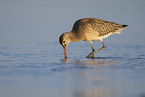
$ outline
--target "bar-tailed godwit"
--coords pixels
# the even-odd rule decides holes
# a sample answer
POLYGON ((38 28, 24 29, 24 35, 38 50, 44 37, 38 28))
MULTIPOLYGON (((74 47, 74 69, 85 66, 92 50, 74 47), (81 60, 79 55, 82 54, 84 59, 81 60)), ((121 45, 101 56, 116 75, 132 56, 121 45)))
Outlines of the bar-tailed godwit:
POLYGON ((82 41, 82 40, 90 42, 92 48, 92 52, 87 56, 85 57, 89 58, 93 58, 95 53, 106 48, 106 46, 103 41, 103 39, 108 37, 109 36, 113 34, 121 34, 121 32, 125 27, 126 29, 127 25, 121 25, 113 22, 107 21, 101 19, 93 18, 85 18, 77 20, 74 24, 71 32, 67 32, 62 34, 59 39, 60 44, 63 46, 64 50, 65 58, 67 58, 67 47, 70 42, 75 42, 82 41), (103 47, 97 50, 94 49, 92 41, 101 41, 101 42, 103 45, 103 47))

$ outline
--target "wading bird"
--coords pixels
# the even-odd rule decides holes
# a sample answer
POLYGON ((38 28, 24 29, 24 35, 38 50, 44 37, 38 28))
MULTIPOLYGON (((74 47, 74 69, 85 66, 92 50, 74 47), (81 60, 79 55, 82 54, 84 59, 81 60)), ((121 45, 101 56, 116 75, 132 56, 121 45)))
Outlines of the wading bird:
POLYGON ((74 24, 71 32, 67 32, 62 34, 59 39, 60 44, 63 46, 64 50, 65 58, 67 58, 67 47, 70 42, 74 42, 83 41, 81 40, 90 42, 92 48, 92 52, 87 56, 85 57, 89 58, 93 58, 95 53, 106 48, 106 46, 103 41, 103 39, 108 37, 109 36, 113 34, 121 34, 121 32, 125 27, 126 29, 127 25, 121 25, 113 22, 107 21, 101 19, 93 18, 85 18, 77 20, 74 24), (97 50, 94 49, 92 41, 101 41, 101 42, 103 45, 103 47, 97 50))

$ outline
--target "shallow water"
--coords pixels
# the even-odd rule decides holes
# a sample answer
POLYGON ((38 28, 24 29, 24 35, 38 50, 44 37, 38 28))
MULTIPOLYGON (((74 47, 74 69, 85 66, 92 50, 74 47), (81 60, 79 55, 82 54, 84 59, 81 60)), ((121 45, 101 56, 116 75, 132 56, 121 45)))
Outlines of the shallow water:
POLYGON ((134 46, 134 45, 110 45, 104 50, 97 53, 95 58, 85 58, 86 55, 89 54, 89 50, 91 50, 90 46, 85 47, 88 43, 84 42, 74 43, 70 44, 68 48, 69 54, 68 52, 69 59, 62 59, 64 58, 62 47, 56 42, 50 42, 46 43, 42 42, 40 43, 36 43, 32 45, 27 44, 18 46, 0 46, 0 93, 1 97, 41 97, 85 97, 142 97, 145 93, 145 50, 145 46, 143 45, 134 46))

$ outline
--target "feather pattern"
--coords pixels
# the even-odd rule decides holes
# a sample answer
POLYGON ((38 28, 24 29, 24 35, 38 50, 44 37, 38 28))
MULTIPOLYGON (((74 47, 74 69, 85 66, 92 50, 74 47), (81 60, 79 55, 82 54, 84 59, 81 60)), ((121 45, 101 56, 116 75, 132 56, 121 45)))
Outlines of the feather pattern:
POLYGON ((94 31, 100 35, 98 36, 103 36, 110 33, 114 33, 119 30, 122 29, 123 31, 124 26, 113 22, 107 21, 101 19, 93 18, 84 18, 82 19, 81 19, 75 22, 73 26, 72 32, 77 32, 75 33, 82 31, 87 33, 88 29, 87 28, 91 29, 89 30, 93 32, 94 32, 94 31))

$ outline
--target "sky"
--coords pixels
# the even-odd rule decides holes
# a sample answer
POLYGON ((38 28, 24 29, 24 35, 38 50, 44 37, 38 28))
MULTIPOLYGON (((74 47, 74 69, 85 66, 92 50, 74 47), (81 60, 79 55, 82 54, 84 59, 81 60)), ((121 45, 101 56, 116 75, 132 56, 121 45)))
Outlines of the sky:
POLYGON ((144 8, 145 10, 145 1, 143 0, 109 0, 76 0, 72 1, 66 0, 32 0, 1 0, 0 3, 0 45, 13 44, 29 43, 36 42, 58 42, 58 38, 62 33, 71 31, 73 25, 75 21, 81 18, 90 17, 98 18, 114 22, 121 24, 126 24, 129 26, 122 32, 125 32, 121 35, 113 35, 111 36, 107 39, 105 39, 105 42, 115 43, 116 42, 122 44, 124 43, 136 45, 143 45, 145 40, 145 34, 144 30, 145 24, 144 26, 145 21, 144 16, 145 18, 144 8))

